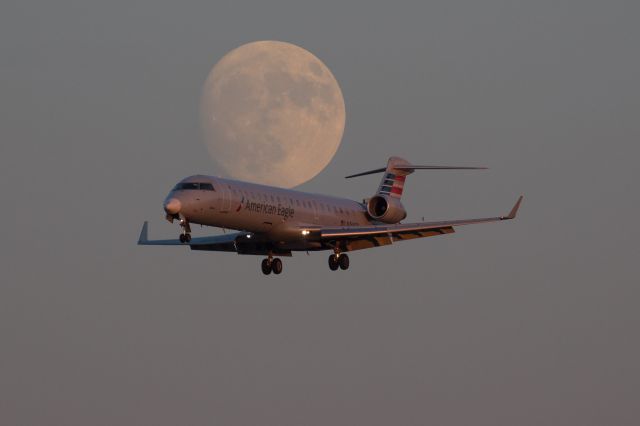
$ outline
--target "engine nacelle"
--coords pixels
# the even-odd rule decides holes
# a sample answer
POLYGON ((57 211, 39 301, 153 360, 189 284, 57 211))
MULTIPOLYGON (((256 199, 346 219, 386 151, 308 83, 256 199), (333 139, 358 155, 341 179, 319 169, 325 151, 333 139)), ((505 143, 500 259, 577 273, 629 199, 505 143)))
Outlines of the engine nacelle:
POLYGON ((368 200, 367 205, 367 211, 370 217, 374 219, 382 222, 391 224, 400 222, 402 220, 407 216, 406 211, 399 199, 387 196, 388 195, 376 195, 368 200))

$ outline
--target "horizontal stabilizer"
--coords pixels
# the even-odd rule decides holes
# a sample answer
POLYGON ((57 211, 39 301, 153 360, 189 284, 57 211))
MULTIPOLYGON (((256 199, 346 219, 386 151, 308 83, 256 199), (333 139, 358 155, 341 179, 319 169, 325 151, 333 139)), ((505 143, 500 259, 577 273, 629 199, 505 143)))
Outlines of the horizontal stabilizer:
MULTIPOLYGON (((477 167, 455 166, 446 166, 424 165, 394 165, 393 168, 397 170, 401 170, 407 172, 407 174, 411 173, 415 170, 486 170, 488 167, 477 167)), ((376 169, 351 175, 344 177, 346 178, 350 178, 362 176, 372 174, 381 173, 386 171, 388 167, 385 167, 376 169)))

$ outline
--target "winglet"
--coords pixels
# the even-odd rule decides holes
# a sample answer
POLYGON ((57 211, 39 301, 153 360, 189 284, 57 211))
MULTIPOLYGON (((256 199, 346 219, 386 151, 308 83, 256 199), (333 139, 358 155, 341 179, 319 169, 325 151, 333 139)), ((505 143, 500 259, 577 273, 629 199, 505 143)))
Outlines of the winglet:
POLYGON ((514 219, 516 216, 523 198, 523 196, 521 195, 507 216, 502 217, 503 220, 514 219))
POLYGON ((148 241, 148 221, 145 221, 141 230, 138 242, 138 245, 143 245, 147 243, 148 241))

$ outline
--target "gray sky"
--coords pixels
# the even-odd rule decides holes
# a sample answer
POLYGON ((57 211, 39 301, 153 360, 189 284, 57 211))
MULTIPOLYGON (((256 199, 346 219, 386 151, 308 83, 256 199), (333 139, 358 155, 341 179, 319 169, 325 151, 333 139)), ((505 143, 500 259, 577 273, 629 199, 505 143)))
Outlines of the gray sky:
POLYGON ((0 252, 0 423, 10 425, 218 425, 463 425, 636 425, 640 416, 638 247, 640 106, 639 3, 630 1, 429 1, 418 7, 388 1, 386 6, 326 1, 312 3, 129 1, 9 1, 0 12, 0 187, 4 222, 0 252), (331 165, 302 189, 362 199, 377 188, 378 175, 345 181, 343 175, 381 166, 394 153, 420 163, 489 165, 487 172, 426 172, 410 176, 404 194, 410 219, 462 218, 506 213, 521 192, 526 196, 518 221, 460 229, 457 234, 353 253, 349 272, 330 273, 324 253, 286 259, 283 276, 264 278, 259 270, 260 258, 135 246, 142 220, 150 219, 152 236, 174 236, 177 230, 163 220, 161 201, 174 182, 187 174, 216 172, 199 135, 198 110, 200 90, 212 65, 226 52, 248 41, 274 39, 297 43, 323 60, 341 84, 348 112, 343 143, 331 165))

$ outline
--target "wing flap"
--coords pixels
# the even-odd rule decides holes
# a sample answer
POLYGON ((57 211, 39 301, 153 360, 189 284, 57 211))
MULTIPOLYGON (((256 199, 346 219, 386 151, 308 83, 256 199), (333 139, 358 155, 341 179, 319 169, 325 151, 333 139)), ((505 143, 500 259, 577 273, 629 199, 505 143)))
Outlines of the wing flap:
POLYGON ((393 235, 393 241, 401 241, 441 235, 448 234, 456 232, 453 227, 444 227, 442 228, 438 228, 421 231, 403 232, 399 232, 393 235))

